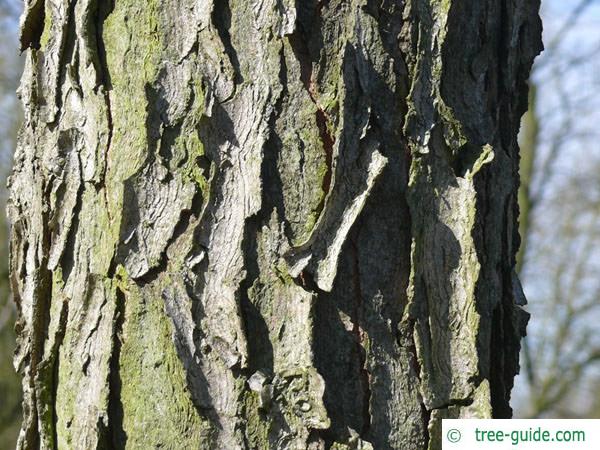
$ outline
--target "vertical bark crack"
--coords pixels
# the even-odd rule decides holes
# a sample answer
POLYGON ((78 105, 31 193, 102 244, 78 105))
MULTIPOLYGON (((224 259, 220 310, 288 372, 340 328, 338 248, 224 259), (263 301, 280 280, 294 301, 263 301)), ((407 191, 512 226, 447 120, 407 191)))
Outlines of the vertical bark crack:
POLYGON ((104 99, 105 105, 108 131, 105 154, 104 155, 104 164, 102 170, 101 182, 103 186, 103 193, 106 211, 109 221, 113 220, 111 209, 108 197, 108 170, 110 154, 113 139, 114 127, 112 108, 110 96, 110 92, 112 88, 110 73, 107 61, 103 35, 103 24, 114 9, 114 0, 106 0, 97 6, 97 14, 95 30, 99 69, 99 80, 101 84, 101 93, 104 99))
POLYGON ((244 80, 237 52, 232 42, 232 39, 230 31, 232 23, 232 14, 230 4, 230 0, 217 0, 213 2, 212 20, 217 30, 219 36, 225 49, 225 52, 233 69, 234 73, 233 81, 234 83, 234 90, 231 96, 232 98, 235 94, 236 87, 244 82, 244 80))
POLYGON ((123 428, 123 420, 124 416, 123 405, 121 401, 121 384, 120 367, 123 325, 125 320, 125 305, 126 299, 125 294, 118 286, 115 291, 116 294, 114 300, 116 303, 114 325, 113 323, 112 351, 110 359, 108 411, 109 415, 108 420, 107 441, 109 448, 118 449, 126 448, 127 436, 123 428))
POLYGON ((45 0, 28 0, 26 5, 23 22, 21 26, 20 38, 21 52, 22 52, 28 48, 36 49, 40 49, 40 39, 44 30, 45 14, 45 0))
MULTIPOLYGON (((363 291, 361 285, 361 274, 358 248, 355 241, 356 237, 354 237, 349 240, 353 251, 354 272, 353 277, 355 298, 352 334, 354 335, 356 342, 356 348, 359 360, 358 369, 359 367, 359 378, 361 382, 363 394, 362 405, 363 426, 360 435, 365 436, 369 432, 372 420, 370 408, 371 394, 371 376, 368 369, 366 341, 368 337, 363 327, 363 291)), ((355 236, 358 236, 358 230, 355 230, 355 236)))

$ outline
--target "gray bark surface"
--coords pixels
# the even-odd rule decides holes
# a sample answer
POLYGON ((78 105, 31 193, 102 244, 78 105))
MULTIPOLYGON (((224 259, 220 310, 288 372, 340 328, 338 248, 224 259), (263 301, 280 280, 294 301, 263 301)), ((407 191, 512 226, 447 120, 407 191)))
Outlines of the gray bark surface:
POLYGON ((260 0, 114 0, 27 0, 20 35, 27 62, 20 90, 26 113, 11 178, 12 284, 20 314, 15 364, 24 376, 24 418, 18 449, 38 449, 439 449, 441 417, 510 417, 509 399, 527 317, 514 267, 517 248, 518 129, 527 101, 526 81, 534 57, 541 49, 538 1, 526 0, 260 0))

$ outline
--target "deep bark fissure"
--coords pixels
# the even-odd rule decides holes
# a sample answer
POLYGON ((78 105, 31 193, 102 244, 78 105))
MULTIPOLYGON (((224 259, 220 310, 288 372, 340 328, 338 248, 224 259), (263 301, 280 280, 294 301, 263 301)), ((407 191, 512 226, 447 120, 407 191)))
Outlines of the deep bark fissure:
MULTIPOLYGON (((212 18, 220 38, 223 44, 230 63, 232 64, 234 71, 234 76, 233 80, 235 85, 241 85, 244 81, 244 77, 242 73, 240 64, 236 50, 232 42, 230 31, 231 27, 231 18, 232 14, 230 4, 230 0, 221 0, 213 3, 212 18)), ((235 91, 231 94, 235 96, 235 91)))
POLYGON ((52 371, 52 386, 51 405, 50 405, 52 412, 52 436, 53 448, 57 450, 57 431, 56 427, 57 421, 57 414, 55 406, 55 402, 57 397, 58 379, 59 369, 60 349, 64 336, 68 314, 68 302, 63 300, 63 305, 61 311, 55 345, 55 351, 53 348, 52 371))
MULTIPOLYGON (((365 343, 365 339, 363 327, 364 316, 363 311, 363 296, 360 279, 361 274, 360 272, 359 255, 354 236, 349 242, 352 247, 354 262, 354 274, 353 278, 355 295, 356 295, 354 315, 352 319, 353 325, 352 333, 355 337, 356 341, 356 350, 359 360, 359 379, 361 380, 363 392, 363 408, 362 412, 363 418, 363 426, 361 431, 361 435, 368 435, 371 423, 370 402, 371 397, 370 386, 370 374, 367 365, 365 343)), ((358 235, 358 229, 354 231, 358 235)))
POLYGON ((112 221, 108 197, 107 175, 114 130, 113 121, 112 109, 110 97, 110 92, 112 89, 110 75, 108 65, 106 59, 106 52, 103 41, 103 23, 113 10, 114 6, 113 0, 106 0, 102 5, 108 4, 107 9, 104 11, 98 6, 98 25, 95 29, 96 33, 96 40, 98 51, 98 57, 100 69, 100 84, 103 88, 103 95, 106 107, 106 113, 108 130, 108 134, 105 155, 105 159, 101 181, 104 193, 103 193, 105 205, 109 221, 112 221))
POLYGON ((116 294, 116 306, 114 328, 112 339, 112 351, 110 359, 108 410, 109 414, 107 435, 107 439, 114 449, 126 448, 127 437, 123 427, 123 406, 121 400, 121 388, 120 365, 123 325, 125 318, 125 304, 126 298, 122 290, 117 287, 116 294))
POLYGON ((35 0, 27 3, 27 13, 25 16, 26 19, 21 28, 20 42, 21 48, 20 47, 21 52, 25 51, 27 48, 38 49, 40 48, 40 40, 44 29, 45 13, 45 0, 35 0))

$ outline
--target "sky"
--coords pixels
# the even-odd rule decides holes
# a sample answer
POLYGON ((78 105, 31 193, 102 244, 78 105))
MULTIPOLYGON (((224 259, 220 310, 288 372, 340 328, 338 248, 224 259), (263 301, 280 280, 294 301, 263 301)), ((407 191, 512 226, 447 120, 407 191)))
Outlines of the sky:
POLYGON ((10 163, 12 151, 12 142, 6 137, 15 127, 15 123, 20 116, 20 108, 13 89, 21 71, 21 63, 16 50, 17 46, 17 40, 18 18, 22 4, 20 0, 0 0, 0 34, 1 38, 0 51, 0 182, 5 174, 10 163))

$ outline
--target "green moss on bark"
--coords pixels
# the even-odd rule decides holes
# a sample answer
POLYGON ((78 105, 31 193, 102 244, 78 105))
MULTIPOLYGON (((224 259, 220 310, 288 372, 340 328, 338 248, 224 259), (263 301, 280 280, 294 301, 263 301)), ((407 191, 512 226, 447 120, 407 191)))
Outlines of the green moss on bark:
POLYGON ((213 448, 213 430, 208 420, 200 416, 190 397, 187 387, 185 371, 173 345, 173 329, 172 322, 165 313, 160 291, 162 285, 166 286, 169 282, 169 278, 161 278, 155 286, 139 289, 133 281, 121 280, 125 313, 122 332, 123 341, 120 353, 119 374, 122 387, 120 398, 123 410, 123 429, 127 437, 128 449, 168 448, 195 449, 199 448, 208 450, 213 448))

